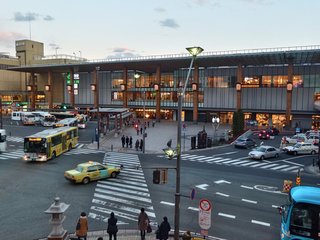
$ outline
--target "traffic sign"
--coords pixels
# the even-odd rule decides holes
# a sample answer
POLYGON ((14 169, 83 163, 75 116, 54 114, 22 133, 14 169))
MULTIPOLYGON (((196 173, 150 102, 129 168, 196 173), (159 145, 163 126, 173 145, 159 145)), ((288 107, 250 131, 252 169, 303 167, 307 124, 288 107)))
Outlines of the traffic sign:
POLYGON ((210 201, 206 199, 201 199, 199 203, 199 227, 200 225, 201 229, 208 230, 211 226, 211 217, 212 205, 210 201))

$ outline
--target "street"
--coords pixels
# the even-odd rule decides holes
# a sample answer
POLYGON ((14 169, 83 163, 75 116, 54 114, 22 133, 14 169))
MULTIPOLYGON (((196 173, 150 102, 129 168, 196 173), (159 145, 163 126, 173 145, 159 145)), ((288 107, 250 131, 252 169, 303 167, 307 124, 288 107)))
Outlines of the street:
MULTIPOLYGON (((88 128, 80 131, 80 139, 78 148, 72 150, 53 160, 43 163, 27 163, 21 160, 22 152, 22 137, 42 130, 44 127, 28 127, 13 125, 6 126, 7 132, 12 134, 8 138, 9 151, 0 155, 0 171, 1 207, 3 226, 7 226, 1 231, 8 239, 20 239, 22 231, 25 239, 34 239, 46 237, 51 229, 49 222, 51 216, 44 213, 56 197, 60 197, 61 201, 70 204, 64 226, 69 232, 74 232, 77 218, 82 210, 88 214, 90 231, 106 229, 106 219, 113 210, 118 219, 119 229, 137 229, 137 218, 141 207, 145 208, 155 229, 162 220, 163 216, 167 216, 172 228, 174 227, 175 159, 169 160, 162 154, 139 154, 98 151, 94 149, 86 149, 83 144, 91 142, 94 124, 90 124, 88 128), (65 180, 63 176, 64 171, 74 168, 78 164, 89 160, 111 164, 124 165, 123 170, 117 178, 104 180, 83 185, 75 185, 65 180), (152 177, 153 169, 169 168, 168 180, 167 184, 152 184, 152 177)), ((182 153, 181 181, 180 229, 200 233, 198 219, 199 200, 208 199, 213 204, 211 225, 208 235, 224 239, 257 239, 278 239, 280 232, 280 216, 276 207, 286 202, 287 194, 282 193, 283 181, 291 179, 294 183, 297 172, 306 164, 310 164, 315 156, 292 156, 282 153, 279 158, 267 159, 262 161, 252 160, 247 157, 250 150, 244 149, 235 149, 232 145, 218 148, 182 153), (189 199, 193 188, 196 192, 194 200, 189 199)), ((318 185, 320 181, 315 176, 302 172, 302 185, 318 185)), ((268 145, 277 145, 278 139, 268 141, 268 145)))

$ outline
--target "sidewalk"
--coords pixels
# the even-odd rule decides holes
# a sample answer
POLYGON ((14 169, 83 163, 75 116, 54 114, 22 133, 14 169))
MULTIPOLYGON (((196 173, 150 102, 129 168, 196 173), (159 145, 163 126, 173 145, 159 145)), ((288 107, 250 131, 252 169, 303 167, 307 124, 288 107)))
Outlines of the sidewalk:
MULTIPOLYGON (((157 122, 153 128, 150 120, 150 127, 146 128, 147 137, 145 139, 145 154, 158 153, 163 153, 162 149, 167 147, 167 142, 172 138, 172 148, 176 148, 177 142, 177 122, 173 121, 168 121, 162 120, 161 122, 157 122)), ((119 134, 118 134, 113 131, 104 136, 100 136, 99 149, 102 150, 107 151, 124 152, 141 154, 141 151, 136 151, 134 146, 137 139, 141 139, 143 138, 142 134, 137 135, 136 129, 132 126, 127 126, 121 130, 119 134), (121 139, 122 135, 130 137, 131 135, 133 139, 133 144, 132 148, 122 148, 121 139)), ((204 128, 207 134, 207 137, 214 138, 214 129, 211 123, 202 123, 195 124, 191 122, 185 122, 186 128, 181 130, 181 152, 191 151, 191 136, 197 136, 198 132, 202 131, 204 128)), ((217 130, 215 135, 218 140, 222 135, 227 134, 227 131, 230 130, 230 125, 221 124, 217 130)), ((94 143, 86 145, 87 148, 93 149, 97 149, 97 142, 92 142, 94 143)), ((205 149, 210 149, 208 148, 202 148, 205 149)))

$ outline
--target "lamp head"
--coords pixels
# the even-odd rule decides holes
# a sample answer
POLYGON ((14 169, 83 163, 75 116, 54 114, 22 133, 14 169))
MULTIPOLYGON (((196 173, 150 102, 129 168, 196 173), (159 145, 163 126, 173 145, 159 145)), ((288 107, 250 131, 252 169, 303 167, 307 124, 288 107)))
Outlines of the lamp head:
POLYGON ((186 48, 189 53, 194 57, 195 57, 201 53, 204 49, 200 47, 190 47, 186 48))
POLYGON ((137 73, 135 73, 134 76, 135 80, 136 79, 140 78, 141 74, 137 73))

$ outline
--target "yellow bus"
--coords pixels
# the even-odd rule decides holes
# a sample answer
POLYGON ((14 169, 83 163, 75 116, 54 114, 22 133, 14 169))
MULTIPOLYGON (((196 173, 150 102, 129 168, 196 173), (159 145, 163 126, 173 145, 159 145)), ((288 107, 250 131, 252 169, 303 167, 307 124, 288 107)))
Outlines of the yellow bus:
POLYGON ((75 148, 78 143, 78 127, 60 127, 62 128, 48 129, 40 132, 26 137, 24 139, 24 151, 25 153, 23 157, 23 161, 46 161, 54 158, 58 156, 67 151, 69 151, 73 148, 75 148))

